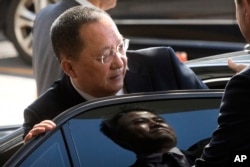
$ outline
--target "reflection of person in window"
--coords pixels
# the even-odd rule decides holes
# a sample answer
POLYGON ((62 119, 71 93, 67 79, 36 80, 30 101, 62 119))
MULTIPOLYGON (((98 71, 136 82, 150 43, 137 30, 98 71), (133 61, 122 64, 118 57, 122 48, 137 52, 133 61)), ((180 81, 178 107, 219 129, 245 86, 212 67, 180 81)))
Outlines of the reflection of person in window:
POLYGON ((137 155, 137 160, 131 167, 140 167, 155 166, 159 167, 163 166, 172 167, 178 167, 180 166, 185 167, 193 165, 187 159, 185 155, 176 147, 177 141, 175 133, 173 129, 166 123, 164 119, 154 113, 153 111, 143 107, 137 106, 132 106, 124 108, 122 112, 118 113, 111 118, 104 120, 101 124, 101 131, 108 137, 120 146, 133 152, 137 155))

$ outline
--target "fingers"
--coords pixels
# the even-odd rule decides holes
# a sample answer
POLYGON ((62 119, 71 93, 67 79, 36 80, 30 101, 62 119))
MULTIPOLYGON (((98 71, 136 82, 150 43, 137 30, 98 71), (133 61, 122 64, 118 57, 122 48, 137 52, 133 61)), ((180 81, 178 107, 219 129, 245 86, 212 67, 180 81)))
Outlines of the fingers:
POLYGON ((28 141, 32 138, 32 133, 29 132, 25 137, 24 140, 25 143, 28 141))
POLYGON ((228 59, 228 67, 237 73, 238 73, 244 69, 247 65, 241 64, 237 64, 232 61, 232 59, 228 59))
POLYGON ((228 67, 234 71, 236 72, 237 65, 232 61, 233 60, 229 58, 228 61, 228 67))
POLYGON ((39 135, 40 134, 45 133, 45 132, 53 129, 57 126, 56 125, 53 121, 49 120, 45 120, 41 122, 33 126, 33 127, 25 137, 24 140, 24 142, 26 142, 30 140, 32 138, 39 135))
POLYGON ((53 121, 49 120, 45 120, 39 123, 40 124, 36 124, 33 126, 33 130, 35 128, 45 128, 47 130, 51 130, 55 128, 56 126, 56 125, 53 121))

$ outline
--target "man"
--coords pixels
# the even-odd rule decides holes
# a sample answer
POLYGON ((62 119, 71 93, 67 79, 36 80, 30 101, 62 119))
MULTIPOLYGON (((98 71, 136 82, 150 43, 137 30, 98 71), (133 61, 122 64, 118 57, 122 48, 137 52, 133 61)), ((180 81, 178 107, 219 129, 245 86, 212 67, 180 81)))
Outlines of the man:
MULTIPOLYGON (((233 76, 226 86, 224 96, 223 96, 220 108, 220 113, 218 119, 218 128, 214 132, 211 139, 209 144, 204 149, 202 157, 196 161, 196 167, 204 167, 231 166, 249 166, 250 164, 246 164, 247 161, 235 161, 236 155, 246 155, 249 162, 250 144, 250 135, 249 131, 250 123, 250 114, 249 110, 250 98, 250 68, 248 65, 244 70, 233 76)), ((248 42, 250 42, 250 0, 235 0, 236 10, 236 16, 241 32, 248 42)))
POLYGON ((66 75, 62 79, 57 82, 24 111, 24 135, 28 134, 24 140, 27 141, 32 137, 51 129, 55 127, 54 123, 49 121, 65 110, 78 104, 91 99, 128 93, 144 92, 183 89, 207 89, 207 86, 194 74, 192 70, 179 61, 171 48, 165 47, 153 48, 136 51, 128 51, 126 57, 126 52, 128 45, 128 40, 123 37, 119 32, 116 25, 109 15, 104 11, 97 8, 85 8, 78 6, 68 10, 56 19, 51 28, 51 36, 53 48, 62 68, 66 75))
POLYGON ((130 167, 165 167, 163 166, 172 167, 189 167, 190 165, 184 154, 176 147, 177 142, 176 135, 174 131, 166 122, 163 118, 155 114, 155 112, 151 109, 140 106, 126 106, 126 108, 123 108, 121 112, 116 113, 115 115, 110 118, 104 120, 100 125, 100 129, 104 134, 118 145, 135 153, 137 157, 136 162, 130 167))
POLYGON ((110 9, 116 6, 116 0, 62 0, 58 3, 50 5, 41 11, 37 16, 34 24, 33 35, 33 69, 36 82, 37 91, 37 95, 40 95, 51 86, 53 82, 62 77, 63 72, 53 51, 49 33, 51 25, 56 18, 62 13, 66 10, 74 6, 78 6, 78 5, 90 7, 94 7, 95 6, 101 9, 106 10, 110 9))

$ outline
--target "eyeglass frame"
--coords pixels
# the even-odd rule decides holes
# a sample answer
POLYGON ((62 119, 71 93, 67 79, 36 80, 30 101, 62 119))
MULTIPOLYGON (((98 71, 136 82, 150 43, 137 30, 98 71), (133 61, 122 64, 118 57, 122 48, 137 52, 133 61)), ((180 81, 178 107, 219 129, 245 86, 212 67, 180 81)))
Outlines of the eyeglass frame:
POLYGON ((93 56, 91 57, 95 59, 102 64, 106 64, 110 62, 118 52, 121 56, 122 57, 124 57, 126 54, 126 52, 129 46, 129 42, 130 40, 126 38, 121 39, 123 40, 123 42, 117 45, 116 48, 117 49, 111 49, 109 50, 109 54, 107 55, 95 56, 93 56), (123 51, 119 51, 119 47, 122 45, 123 45, 123 49, 124 49, 123 51), (110 58, 109 60, 105 62, 104 59, 105 58, 107 57, 111 57, 110 58))

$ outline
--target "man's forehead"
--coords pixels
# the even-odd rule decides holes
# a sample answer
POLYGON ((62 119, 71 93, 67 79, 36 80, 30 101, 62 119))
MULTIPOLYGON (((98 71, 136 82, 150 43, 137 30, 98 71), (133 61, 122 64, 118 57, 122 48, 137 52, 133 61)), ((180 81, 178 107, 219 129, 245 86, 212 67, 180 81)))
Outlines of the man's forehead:
POLYGON ((82 39, 85 40, 85 43, 89 43, 89 45, 96 45, 95 41, 96 42, 103 42, 112 41, 112 43, 115 39, 115 42, 120 42, 123 38, 123 36, 122 36, 114 23, 106 20, 105 20, 102 19, 97 21, 81 25, 80 29, 78 30, 81 32, 79 32, 82 39), (90 41, 92 42, 89 42, 90 41))
POLYGON ((156 116, 156 115, 148 111, 131 111, 133 112, 129 112, 128 115, 132 115, 136 117, 150 117, 148 116, 152 117, 150 116, 156 116))
POLYGON ((126 122, 130 122, 136 119, 141 118, 147 118, 158 117, 158 116, 148 111, 133 111, 129 112, 123 115, 119 120, 119 121, 121 124, 126 122))

